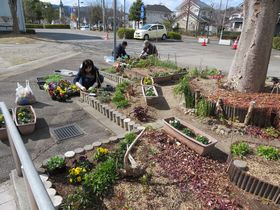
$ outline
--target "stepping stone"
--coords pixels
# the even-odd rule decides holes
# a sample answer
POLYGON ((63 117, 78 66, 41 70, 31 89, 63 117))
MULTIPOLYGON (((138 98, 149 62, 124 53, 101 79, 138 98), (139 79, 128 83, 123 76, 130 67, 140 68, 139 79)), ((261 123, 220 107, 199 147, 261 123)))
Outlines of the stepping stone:
POLYGON ((41 180, 43 181, 41 182, 46 182, 48 179, 49 178, 47 174, 41 174, 42 175, 39 175, 41 180))
POLYGON ((84 148, 78 148, 73 151, 77 154, 81 154, 85 152, 84 148))
POLYGON ((114 142, 118 140, 118 137, 117 136, 113 136, 108 139, 112 142, 114 142))
POLYGON ((108 139, 103 139, 99 141, 102 142, 104 144, 106 144, 110 142, 110 140, 108 139))
POLYGON ((98 147, 102 145, 102 143, 98 141, 96 142, 95 142, 91 145, 94 147, 98 147))
POLYGON ((58 209, 58 208, 62 203, 63 198, 61 196, 57 195, 52 197, 51 198, 52 202, 55 208, 58 209))
POLYGON ((89 151, 93 150, 94 146, 92 145, 87 145, 85 146, 84 147, 85 151, 89 151))
POLYGON ((246 170, 247 166, 247 163, 244 161, 238 160, 234 160, 233 163, 236 167, 241 169, 242 170, 246 170))
POLYGON ((63 155, 67 158, 73 158, 75 156, 75 152, 73 151, 68 151, 63 155))
POLYGON ((119 140, 124 139, 125 135, 124 137, 124 134, 119 134, 117 137, 119 140))
POLYGON ((57 195, 56 194, 56 190, 54 188, 50 188, 48 189, 47 190, 47 191, 50 197, 53 196, 57 195))
POLYGON ((45 159, 42 163, 42 166, 45 167, 47 166, 47 161, 48 163, 49 159, 45 159))
POLYGON ((46 189, 47 189, 51 188, 52 184, 52 182, 48 181, 44 181, 46 182, 43 182, 44 185, 46 189))

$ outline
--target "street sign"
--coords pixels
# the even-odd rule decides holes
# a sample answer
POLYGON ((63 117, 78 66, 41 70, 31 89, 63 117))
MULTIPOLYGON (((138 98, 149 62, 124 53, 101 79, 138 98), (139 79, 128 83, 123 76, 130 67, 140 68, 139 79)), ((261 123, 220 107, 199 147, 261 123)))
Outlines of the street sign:
POLYGON ((141 11, 140 18, 143 19, 144 19, 145 15, 145 7, 143 3, 141 7, 141 11))

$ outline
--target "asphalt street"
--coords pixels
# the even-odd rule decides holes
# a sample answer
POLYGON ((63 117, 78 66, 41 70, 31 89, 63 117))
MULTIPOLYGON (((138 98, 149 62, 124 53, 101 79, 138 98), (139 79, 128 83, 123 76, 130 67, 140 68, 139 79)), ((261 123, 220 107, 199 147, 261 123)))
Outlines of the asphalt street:
MULTIPOLYGON (((195 67, 202 68, 207 66, 210 67, 214 67, 219 69, 226 73, 229 71, 233 59, 236 51, 229 46, 225 46, 219 45, 217 40, 210 39, 210 43, 205 48, 199 44, 195 38, 183 36, 183 42, 175 42, 156 40, 151 40, 157 47, 161 58, 170 60, 177 63, 180 67, 195 67)), ((47 38, 61 44, 67 44, 73 47, 72 50, 78 52, 82 52, 86 58, 86 56, 95 60, 102 60, 104 56, 111 54, 113 47, 113 35, 111 32, 109 40, 99 39, 105 36, 102 32, 63 30, 55 30, 55 31, 44 29, 38 29, 37 33, 39 37, 47 38)), ((279 69, 280 63, 280 51, 272 50, 271 58, 268 71, 268 75, 271 75, 280 77, 280 73, 279 69)), ((133 56, 138 56, 142 49, 143 40, 128 40, 127 53, 133 56)), ((117 41, 119 44, 122 40, 118 39, 117 41)))

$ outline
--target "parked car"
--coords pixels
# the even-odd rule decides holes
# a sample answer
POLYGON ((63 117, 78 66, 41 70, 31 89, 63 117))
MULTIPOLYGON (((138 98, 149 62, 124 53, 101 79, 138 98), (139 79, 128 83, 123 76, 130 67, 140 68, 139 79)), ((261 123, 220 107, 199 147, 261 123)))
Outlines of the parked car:
POLYGON ((84 25, 80 27, 80 30, 85 31, 89 31, 90 29, 89 25, 84 25))
POLYGON ((165 26, 161 24, 146 24, 141 28, 135 31, 134 36, 135 39, 142 39, 146 40, 150 39, 161 38, 163 40, 167 39, 167 32, 165 26))

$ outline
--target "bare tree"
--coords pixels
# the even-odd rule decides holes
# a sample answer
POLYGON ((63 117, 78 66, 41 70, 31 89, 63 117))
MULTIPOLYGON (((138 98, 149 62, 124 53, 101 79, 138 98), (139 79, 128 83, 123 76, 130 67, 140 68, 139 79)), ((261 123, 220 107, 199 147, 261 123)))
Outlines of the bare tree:
POLYGON ((242 92, 261 92, 264 86, 271 53, 272 43, 272 39, 273 37, 277 19, 280 6, 280 0, 245 0, 244 5, 244 17, 243 26, 238 49, 236 52, 228 77, 228 82, 230 86, 242 92))
POLYGON ((17 0, 8 0, 9 5, 11 13, 11 14, 13 21, 13 32, 17 34, 19 33, 19 25, 17 15, 17 0))

